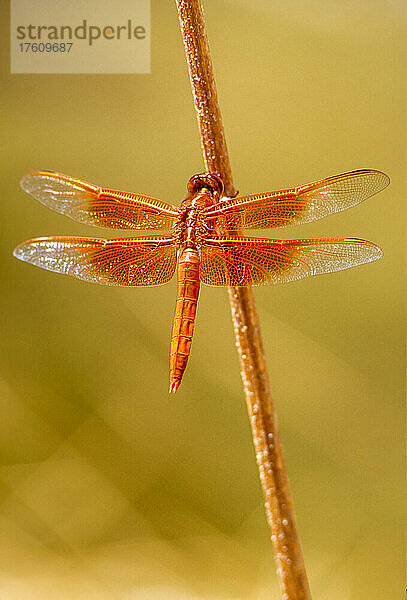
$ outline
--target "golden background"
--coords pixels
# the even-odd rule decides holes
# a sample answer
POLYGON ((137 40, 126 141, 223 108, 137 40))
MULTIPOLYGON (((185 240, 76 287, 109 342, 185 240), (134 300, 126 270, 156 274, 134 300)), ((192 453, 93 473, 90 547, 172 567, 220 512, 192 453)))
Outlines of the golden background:
MULTIPOLYGON (((178 204, 185 196, 188 177, 204 168, 174 2, 152 0, 152 75, 9 75, 9 3, 2 1, 1 142, 1 360, 0 383, 0 598, 7 600, 278 599, 279 595, 240 378, 226 290, 202 287, 191 357, 183 384, 175 397, 167 395, 169 339, 177 282, 149 289, 103 288, 37 269, 14 260, 11 250, 21 240, 41 235, 66 234, 108 237, 110 232, 80 225, 43 207, 18 188, 21 175, 35 169, 56 170, 105 186, 148 194, 178 204)), ((386 253, 382 261, 336 274, 256 291, 273 389, 313 597, 319 600, 387 600, 403 596, 402 404, 402 357, 401 202, 405 203, 401 82, 405 75, 400 55, 406 8, 402 1, 292 2, 206 0, 208 30, 235 183, 242 194, 292 186, 353 169, 374 167, 390 174, 392 186, 356 208, 320 221, 271 233, 270 237, 362 237, 380 244, 386 253)))

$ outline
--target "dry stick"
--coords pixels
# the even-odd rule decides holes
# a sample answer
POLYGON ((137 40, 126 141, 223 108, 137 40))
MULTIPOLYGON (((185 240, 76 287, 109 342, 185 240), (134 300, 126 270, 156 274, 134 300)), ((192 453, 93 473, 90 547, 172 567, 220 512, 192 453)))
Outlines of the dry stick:
MULTIPOLYGON (((265 500, 265 506, 276 558, 278 576, 283 600, 311 600, 309 587, 296 525, 288 478, 283 457, 276 415, 272 399, 253 288, 229 287, 229 296, 245 394, 249 413, 257 459, 265 500)), ((202 7, 199 0, 176 0, 177 7, 185 49, 207 171, 217 173, 224 181, 226 196, 233 196, 235 192, 215 84, 202 7)))

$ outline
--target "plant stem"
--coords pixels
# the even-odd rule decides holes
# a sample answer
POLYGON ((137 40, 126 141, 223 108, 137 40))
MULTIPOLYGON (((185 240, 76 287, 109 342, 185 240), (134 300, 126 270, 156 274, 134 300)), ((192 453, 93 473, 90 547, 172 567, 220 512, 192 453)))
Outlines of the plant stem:
MULTIPOLYGON (((289 483, 283 456, 275 409, 272 399, 256 304, 252 288, 233 287, 228 290, 244 389, 248 408, 257 460, 265 501, 266 515, 271 531, 280 586, 283 600, 311 600, 310 593, 295 518, 289 483)), ((224 182, 226 196, 234 196, 235 192, 215 84, 202 6, 200 0, 176 0, 199 127, 205 163, 208 171, 218 174, 224 182)))

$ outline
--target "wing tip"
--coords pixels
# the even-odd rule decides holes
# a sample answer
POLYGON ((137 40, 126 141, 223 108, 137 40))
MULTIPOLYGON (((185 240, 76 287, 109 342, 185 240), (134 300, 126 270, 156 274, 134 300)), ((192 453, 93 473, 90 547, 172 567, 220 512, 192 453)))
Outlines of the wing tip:
POLYGON ((36 242, 40 242, 45 240, 48 238, 45 237, 41 238, 36 238, 27 240, 19 244, 14 248, 13 252, 13 256, 18 259, 26 262, 30 262, 28 252, 34 249, 36 242))
POLYGON ((30 188, 29 190, 28 182, 36 172, 32 172, 23 176, 20 181, 20 186, 25 192, 30 193, 30 188))
MULTIPOLYGON (((345 238, 342 240, 337 240, 344 242, 353 244, 362 247, 362 251, 360 254, 360 259, 357 263, 351 266, 356 266, 376 261, 381 259, 384 255, 382 248, 373 242, 366 240, 358 238, 345 238)), ((331 241, 335 243, 335 239, 331 241)))
POLYGON ((32 171, 26 174, 21 178, 20 182, 20 186, 25 192, 30 193, 32 192, 32 188, 28 183, 34 179, 32 178, 46 176, 51 177, 62 178, 67 177, 59 173, 54 171, 43 169, 45 170, 38 170, 32 171))
POLYGON ((39 237, 26 240, 22 242, 15 247, 13 251, 13 255, 20 260, 28 261, 25 255, 28 249, 34 249, 37 244, 42 242, 63 240, 67 238, 63 236, 42 236, 44 237, 39 237))
POLYGON ((24 260, 24 259, 22 255, 23 254, 22 249, 25 243, 23 242, 16 246, 13 251, 13 256, 18 259, 20 260, 24 260))
MULTIPOLYGON (((373 242, 359 238, 344 238, 342 241, 354 244, 358 244, 363 247, 366 252, 366 260, 359 264, 363 264, 367 262, 371 262, 379 260, 383 257, 384 253, 381 247, 373 242)), ((336 241, 332 240, 334 242, 336 241)))
POLYGON ((373 191, 371 195, 373 195, 381 191, 390 185, 391 181, 390 177, 384 172, 380 170, 376 169, 362 169, 356 170, 351 172, 343 175, 353 175, 357 176, 364 175, 369 175, 367 176, 375 175, 377 178, 377 188, 373 191))
POLYGON ((346 172, 313 182, 298 187, 296 190, 301 191, 305 189, 317 187, 326 181, 329 183, 348 179, 352 178, 367 177, 375 176, 376 180, 375 183, 375 187, 371 189, 369 194, 362 199, 366 199, 376 194, 386 188, 391 183, 391 179, 387 174, 380 170, 365 168, 363 169, 358 169, 346 172))
POLYGON ((374 242, 369 242, 370 247, 372 252, 371 257, 372 255, 371 262, 382 259, 384 255, 383 249, 379 246, 373 243, 374 242))
POLYGON ((380 184, 380 187, 378 187, 378 191, 381 191, 390 185, 391 181, 390 177, 387 174, 380 170, 370 170, 370 173, 373 173, 381 178, 382 180, 380 184))

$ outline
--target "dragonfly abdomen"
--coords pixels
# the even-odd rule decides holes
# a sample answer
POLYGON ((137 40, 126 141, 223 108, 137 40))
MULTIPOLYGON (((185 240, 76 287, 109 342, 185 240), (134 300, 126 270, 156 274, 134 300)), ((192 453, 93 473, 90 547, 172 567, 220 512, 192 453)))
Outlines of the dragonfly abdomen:
POLYGON ((185 248, 182 253, 179 261, 178 278, 178 289, 172 333, 170 355, 170 385, 169 392, 175 393, 179 386, 185 370, 191 346, 200 282, 199 276, 200 258, 197 248, 185 248))

